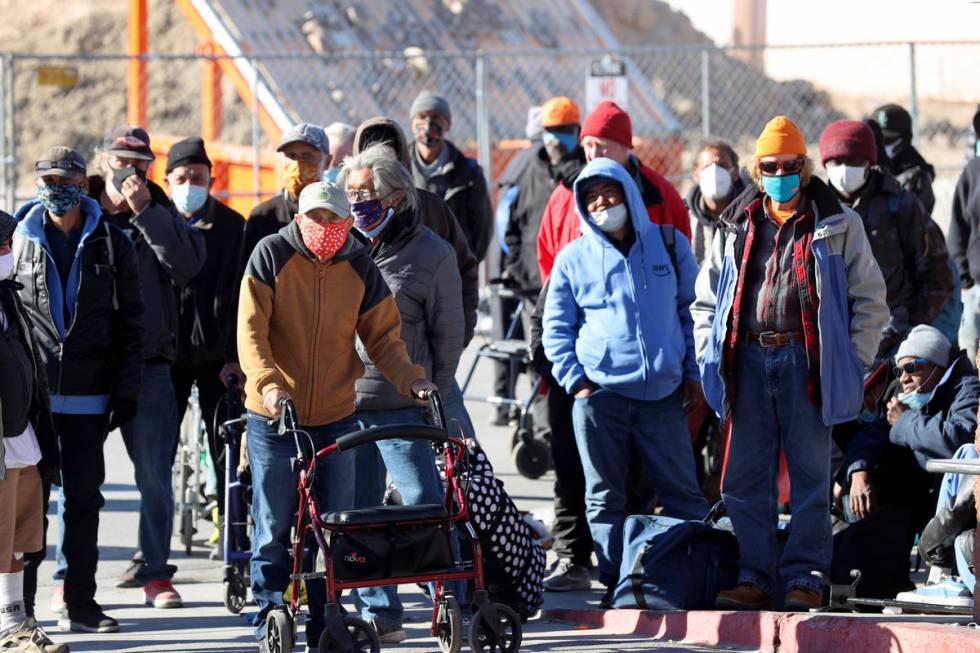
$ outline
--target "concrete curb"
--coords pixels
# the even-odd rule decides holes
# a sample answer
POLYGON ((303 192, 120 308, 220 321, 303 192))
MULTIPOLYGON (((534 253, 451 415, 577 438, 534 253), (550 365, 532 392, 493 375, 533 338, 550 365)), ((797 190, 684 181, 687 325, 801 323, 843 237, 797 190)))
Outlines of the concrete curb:
POLYGON ((980 630, 953 623, 938 623, 909 620, 908 616, 892 617, 875 615, 861 616, 765 612, 693 611, 659 612, 625 609, 604 611, 592 609, 545 609, 541 618, 556 620, 590 628, 601 628, 605 633, 642 636, 657 640, 680 642, 690 644, 747 648, 782 653, 806 653, 850 651, 907 653, 913 651, 957 652, 980 651, 980 630))

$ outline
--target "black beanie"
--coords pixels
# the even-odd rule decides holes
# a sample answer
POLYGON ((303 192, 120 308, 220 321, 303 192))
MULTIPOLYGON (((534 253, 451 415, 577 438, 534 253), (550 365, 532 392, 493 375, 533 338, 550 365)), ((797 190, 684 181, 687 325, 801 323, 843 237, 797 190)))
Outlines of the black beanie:
POLYGON ((178 167, 183 165, 194 164, 205 164, 211 170, 212 164, 206 152, 203 140, 198 137, 190 137, 179 141, 173 144, 168 154, 165 172, 168 174, 178 167))

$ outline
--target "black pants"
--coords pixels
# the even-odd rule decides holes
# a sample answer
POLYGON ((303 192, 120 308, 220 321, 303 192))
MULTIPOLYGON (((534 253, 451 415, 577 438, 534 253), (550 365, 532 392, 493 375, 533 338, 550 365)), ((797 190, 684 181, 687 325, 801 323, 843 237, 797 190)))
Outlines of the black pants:
POLYGON ((574 398, 566 393, 551 376, 547 375, 548 388, 547 399, 548 416, 551 429, 551 447, 555 473, 554 500, 555 518, 553 532, 555 538, 554 549, 559 558, 570 559, 574 564, 590 567, 593 548, 592 538, 585 514, 585 482, 583 469, 573 430, 572 413, 574 398))
MULTIPOLYGON (((204 421, 207 435, 210 458, 215 468, 218 494, 217 499, 219 510, 222 514, 224 510, 224 468, 220 461, 223 461, 223 448, 216 438, 215 425, 215 413, 225 392, 225 387, 218 376, 224 364, 223 360, 192 366, 172 367, 171 372, 178 409, 178 421, 182 421, 187 408, 193 384, 197 383, 201 413, 204 421)), ((221 421, 225 420, 224 410, 217 418, 221 421)))
MULTIPOLYGON (((492 297, 490 301, 492 321, 492 338, 496 340, 503 340, 510 325, 512 315, 517 307, 518 300, 512 298, 492 297)), ((516 389, 509 379, 509 363, 494 361, 494 394, 499 397, 514 398, 516 389)), ((524 331, 520 320, 518 320, 516 328, 511 337, 515 339, 520 339, 524 337, 524 331)), ((505 414, 509 412, 509 408, 500 406, 497 410, 505 414)))
MULTIPOLYGON (((71 415, 56 413, 53 417, 61 448, 64 500, 64 529, 62 550, 67 564, 64 580, 64 597, 69 610, 87 605, 94 600, 96 589, 95 576, 99 557, 98 542, 99 513, 105 502, 100 489, 105 477, 105 463, 103 447, 107 436, 107 415, 71 415)), ((45 548, 38 552, 25 556, 24 597, 28 615, 33 615, 37 585, 37 568, 45 558, 45 548)), ((44 523, 45 543, 48 523, 47 515, 51 486, 46 483, 43 489, 45 513, 44 523)))

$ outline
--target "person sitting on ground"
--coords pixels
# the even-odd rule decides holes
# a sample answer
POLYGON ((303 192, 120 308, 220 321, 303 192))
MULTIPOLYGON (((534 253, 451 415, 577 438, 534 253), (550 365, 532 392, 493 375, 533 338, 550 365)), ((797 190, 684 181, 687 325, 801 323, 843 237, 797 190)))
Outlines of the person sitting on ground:
POLYGON ((608 589, 600 605, 609 607, 619 574, 626 507, 626 475, 632 457, 638 454, 668 516, 701 520, 709 509, 697 482, 685 410, 691 410, 703 401, 694 350, 691 313, 697 267, 686 238, 671 227, 651 225, 640 189, 626 168, 610 158, 597 157, 581 172, 573 188, 584 235, 566 246, 559 254, 551 273, 544 312, 542 343, 554 377, 568 393, 574 395, 573 427, 586 478, 586 513, 599 564, 599 576, 608 589), (664 233, 674 236, 673 249, 664 233))

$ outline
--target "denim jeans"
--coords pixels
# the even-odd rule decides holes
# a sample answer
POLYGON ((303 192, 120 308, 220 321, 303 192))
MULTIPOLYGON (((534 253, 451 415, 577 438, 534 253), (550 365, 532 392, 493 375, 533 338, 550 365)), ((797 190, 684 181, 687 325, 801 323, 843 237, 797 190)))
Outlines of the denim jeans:
POLYGON ((474 426, 465 406, 462 392, 458 383, 454 380, 451 387, 445 389, 442 395, 443 405, 446 416, 448 429, 451 434, 458 436, 461 428, 464 438, 476 438, 474 426), (455 428, 457 422, 460 429, 455 428))
POLYGON ((694 457, 680 392, 676 391, 663 399, 648 401, 634 400, 603 388, 587 397, 574 399, 573 423, 577 445, 582 457, 586 491, 585 499, 586 515, 597 555, 600 580, 610 586, 618 580, 623 544, 623 526, 627 513, 627 471, 630 466, 631 447, 639 455, 667 515, 678 518, 702 519, 708 511, 708 505, 697 483, 694 457))
POLYGON ((171 579, 177 568, 167 563, 170 555, 174 513, 172 478, 172 470, 178 433, 177 407, 169 364, 145 364, 137 413, 134 419, 120 427, 126 448, 135 469, 135 480, 140 496, 140 511, 138 541, 145 563, 135 576, 143 584, 153 580, 171 579))
MULTIPOLYGON (((973 560, 967 560, 963 553, 963 544, 960 537, 974 537, 973 529, 971 529, 957 535, 953 545, 956 568, 955 572, 974 595, 976 582, 975 570, 971 571, 970 568, 973 564, 973 560)), ((974 476, 969 476, 962 474, 945 473, 940 488, 936 511, 937 515, 954 501, 960 489, 962 483, 973 483, 974 476)), ((953 455, 953 459, 960 460, 970 460, 979 458, 975 444, 970 443, 961 446, 953 455)))
MULTIPOLYGON (((431 442, 423 440, 399 439, 382 441, 369 445, 363 445, 355 449, 357 486, 355 506, 361 509, 381 505, 386 487, 385 469, 401 494, 403 504, 442 503, 444 498, 444 488, 436 466, 431 442)), ((366 621, 374 620, 391 625, 402 623, 403 607, 398 597, 396 585, 356 588, 351 593, 355 607, 366 621)), ((423 425, 427 423, 419 409, 414 408, 388 410, 358 411, 359 428, 366 428, 396 424, 416 424, 423 425)), ((463 603, 465 584, 461 582, 452 582, 445 587, 463 603)))
POLYGON ((812 402, 808 394, 808 364, 804 344, 798 343, 781 347, 764 347, 755 342, 739 347, 735 361, 735 403, 732 414, 732 429, 722 493, 740 548, 740 582, 752 583, 769 593, 774 593, 778 571, 786 589, 801 587, 822 591, 825 582, 812 574, 818 572, 828 579, 832 550, 830 507, 831 458, 831 429, 823 424, 820 407, 812 402), (777 561, 777 510, 780 443, 786 459, 791 487, 790 501, 792 520, 781 561, 777 561))
MULTIPOLYGON (((256 637, 261 640, 264 636, 266 615, 270 608, 283 603, 282 595, 288 585, 292 571, 290 535, 298 505, 298 474, 290 470, 290 458, 296 457, 296 446, 293 438, 278 435, 276 423, 270 424, 266 417, 249 410, 247 426, 247 448, 253 483, 252 512, 254 531, 252 540, 251 581, 252 595, 258 607, 256 637)), ((316 473, 315 493, 321 513, 352 508, 355 484, 353 451, 323 457, 319 462, 316 473)), ((327 598, 324 580, 312 580, 306 582, 309 610, 306 632, 308 642, 315 648, 323 628, 323 609, 327 598)), ((332 443, 340 436, 358 429, 353 415, 324 426, 303 426, 311 437, 315 448, 320 449, 332 443)), ((308 543, 312 551, 316 550, 315 543, 308 543)))
POLYGON ((980 336, 980 285, 975 285, 962 291, 961 295, 962 301, 962 314, 958 338, 960 347, 966 350, 971 362, 975 362, 980 336))

